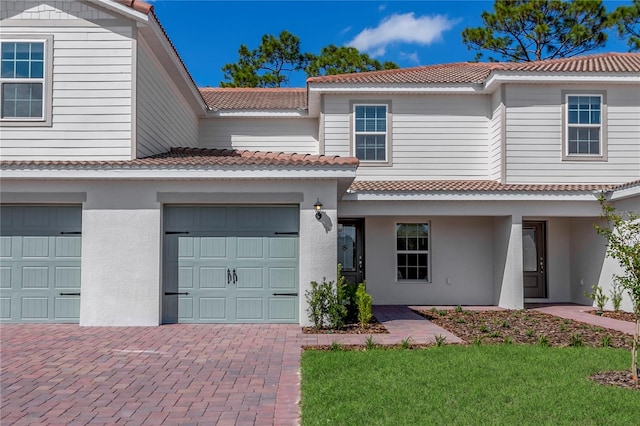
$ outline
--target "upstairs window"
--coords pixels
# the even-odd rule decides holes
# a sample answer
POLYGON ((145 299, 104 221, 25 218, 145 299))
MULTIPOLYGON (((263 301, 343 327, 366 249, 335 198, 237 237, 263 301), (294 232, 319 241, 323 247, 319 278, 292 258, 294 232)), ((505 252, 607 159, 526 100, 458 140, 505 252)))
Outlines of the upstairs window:
POLYGON ((7 41, 3 40, 0 44, 0 56, 1 60, 0 69, 0 117, 5 121, 44 121, 46 117, 45 111, 46 95, 46 48, 45 41, 7 41))
POLYGON ((387 146, 388 142, 387 127, 387 105, 354 105, 354 125, 355 155, 360 161, 383 162, 387 162, 387 146))
POLYGON ((566 102, 566 109, 567 125, 566 135, 567 142, 566 151, 568 156, 596 156, 601 157, 603 153, 603 99, 601 95, 567 95, 566 102))

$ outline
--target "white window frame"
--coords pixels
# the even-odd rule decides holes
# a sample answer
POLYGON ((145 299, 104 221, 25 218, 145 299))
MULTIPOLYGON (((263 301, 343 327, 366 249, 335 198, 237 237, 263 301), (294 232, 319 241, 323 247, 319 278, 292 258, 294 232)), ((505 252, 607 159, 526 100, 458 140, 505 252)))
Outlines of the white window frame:
POLYGON ((353 157, 357 157, 356 143, 358 135, 384 135, 385 139, 385 149, 384 147, 385 156, 385 160, 370 160, 360 159, 360 166, 392 166, 391 155, 391 134, 390 129, 391 103, 387 101, 368 101, 366 102, 351 102, 351 113, 352 117, 351 122, 351 154, 353 157), (359 107, 384 107, 386 112, 385 117, 385 132, 378 132, 356 131, 356 109, 359 107))
POLYGON ((607 161, 608 154, 607 151, 607 113, 606 92, 602 91, 562 91, 563 148, 562 161, 607 161), (585 124, 569 123, 569 97, 600 97, 600 124, 585 124), (586 153, 569 153, 569 128, 599 128, 599 153, 595 154, 586 153))
POLYGON ((25 126, 51 126, 52 94, 52 78, 53 35, 11 35, 5 34, 0 36, 0 43, 10 42, 17 43, 43 43, 43 78, 3 78, 0 74, 0 109, 2 106, 3 101, 2 97, 4 92, 2 86, 6 83, 42 83, 42 115, 39 117, 7 117, 5 118, 0 116, 0 127, 25 126))
POLYGON ((396 278, 396 283, 402 284, 406 283, 411 284, 428 284, 432 282, 432 255, 431 257, 432 232, 431 221, 423 221, 408 220, 406 221, 398 221, 394 222, 394 263, 395 267, 394 270, 396 278), (398 250, 397 241, 398 236, 397 231, 398 225, 402 224, 417 225, 427 225, 428 229, 427 246, 427 250, 398 250), (427 254, 427 274, 426 279, 412 279, 400 278, 398 275, 398 254, 427 254))

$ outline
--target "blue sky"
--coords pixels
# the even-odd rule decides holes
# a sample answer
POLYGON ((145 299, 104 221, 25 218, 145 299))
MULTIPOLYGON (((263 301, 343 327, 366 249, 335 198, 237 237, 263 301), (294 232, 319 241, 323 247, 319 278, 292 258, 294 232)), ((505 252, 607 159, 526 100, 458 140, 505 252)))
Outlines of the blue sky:
MULTIPOLYGON (((480 14, 485 10, 493 10, 493 1, 477 0, 384 1, 287 1, 154 0, 155 11, 199 87, 218 86, 223 79, 221 69, 226 63, 238 61, 238 47, 244 43, 251 49, 257 48, 264 33, 278 35, 284 29, 300 37, 303 52, 317 53, 327 44, 352 45, 382 61, 390 60, 403 67, 473 60, 475 53, 463 45, 461 35, 463 28, 481 26, 480 14)), ((605 51, 627 51, 625 43, 611 36, 605 51)), ((291 87, 304 87, 306 77, 302 74, 292 77, 291 87)), ((605 1, 608 11, 629 1, 605 1)))

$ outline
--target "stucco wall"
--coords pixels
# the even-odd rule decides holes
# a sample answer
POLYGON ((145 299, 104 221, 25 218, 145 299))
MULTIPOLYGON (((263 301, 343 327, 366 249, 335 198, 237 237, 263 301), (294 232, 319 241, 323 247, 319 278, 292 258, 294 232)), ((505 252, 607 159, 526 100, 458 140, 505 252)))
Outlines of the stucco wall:
POLYGON ((305 293, 310 287, 310 281, 335 280, 337 256, 336 249, 337 215, 336 193, 337 185, 335 179, 302 181, 266 180, 252 182, 227 180, 223 182, 201 181, 125 181, 113 182, 79 181, 51 181, 3 182, 3 194, 10 194, 11 202, 59 204, 68 199, 78 200, 86 193, 86 200, 83 204, 81 299, 80 324, 90 326, 144 326, 157 325, 161 322, 162 264, 162 204, 172 199, 184 204, 201 204, 218 203, 231 204, 256 203, 267 204, 296 199, 300 206, 300 269, 299 280, 300 324, 309 324, 305 301, 305 293), (319 198, 324 205, 324 217, 320 223, 315 217, 314 203, 319 198))
POLYGON ((492 219, 484 217, 457 218, 451 217, 427 217, 413 216, 399 217, 380 216, 366 218, 365 227, 365 254, 367 287, 373 297, 373 304, 471 304, 488 305, 493 304, 492 219), (431 282, 410 283, 396 281, 395 226, 396 222, 413 223, 431 222, 431 282))

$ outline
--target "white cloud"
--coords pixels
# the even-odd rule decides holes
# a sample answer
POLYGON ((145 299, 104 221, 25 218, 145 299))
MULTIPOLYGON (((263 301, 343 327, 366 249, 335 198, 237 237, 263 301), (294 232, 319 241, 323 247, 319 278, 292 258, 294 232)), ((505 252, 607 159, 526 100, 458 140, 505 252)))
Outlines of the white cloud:
POLYGON ((359 50, 368 53, 373 56, 379 56, 384 54, 388 45, 394 43, 412 43, 422 45, 428 45, 441 39, 443 32, 449 30, 459 21, 448 19, 445 15, 423 16, 415 17, 413 12, 404 14, 394 14, 383 19, 377 27, 373 28, 366 28, 353 38, 347 45, 355 47, 359 50))
POLYGON ((341 34, 343 35, 351 31, 352 27, 351 26, 347 26, 347 27, 341 30, 340 33, 341 34))
POLYGON ((378 11, 383 11, 385 10, 387 5, 385 4, 380 4, 378 7, 378 11))
POLYGON ((411 53, 404 52, 400 52, 400 57, 409 61, 410 62, 418 64, 420 63, 420 60, 418 55, 415 51, 411 53))

